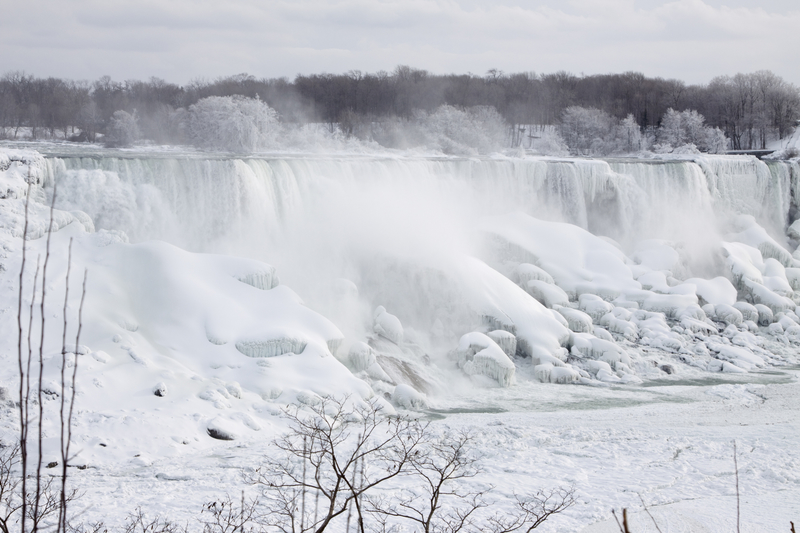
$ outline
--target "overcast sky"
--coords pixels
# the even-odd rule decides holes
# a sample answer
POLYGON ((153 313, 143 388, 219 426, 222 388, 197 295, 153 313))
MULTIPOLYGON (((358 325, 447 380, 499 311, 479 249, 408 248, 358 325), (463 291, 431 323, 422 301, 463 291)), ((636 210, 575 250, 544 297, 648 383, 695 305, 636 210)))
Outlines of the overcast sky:
POLYGON ((632 71, 703 84, 715 76, 768 69, 800 86, 800 0, 251 0, 0 0, 0 73, 19 69, 34 75, 93 80, 106 74, 117 80, 157 77, 178 83, 245 72, 261 77, 276 77, 310 73, 391 70, 401 63, 437 73, 484 73, 492 67, 508 72, 534 71, 544 73, 560 70, 588 74, 632 71))

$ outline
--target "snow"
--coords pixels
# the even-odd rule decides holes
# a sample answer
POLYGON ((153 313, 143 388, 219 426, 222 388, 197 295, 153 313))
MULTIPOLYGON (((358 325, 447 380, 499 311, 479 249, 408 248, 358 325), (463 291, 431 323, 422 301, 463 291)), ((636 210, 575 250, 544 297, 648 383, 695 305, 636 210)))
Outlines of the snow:
POLYGON ((566 307, 560 307, 555 310, 562 315, 566 321, 571 331, 580 333, 587 332, 591 332, 593 328, 592 323, 592 317, 580 310, 566 307))
POLYGON ((373 314, 374 318, 374 322, 373 329, 375 333, 391 341, 396 344, 401 344, 403 337, 403 329, 398 317, 387 312, 383 306, 378 306, 373 314))
POLYGON ((692 284, 696 286, 695 290, 699 300, 703 304, 708 303, 715 304, 736 305, 737 293, 736 289, 728 279, 721 276, 719 276, 709 280, 705 280, 700 278, 690 278, 684 281, 688 284, 692 284))
POLYGON ((538 266, 527 263, 520 263, 515 269, 513 279, 520 284, 523 288, 527 286, 527 282, 535 280, 538 281, 542 281, 549 284, 554 284, 555 282, 552 276, 538 266))
POLYGON ((392 400, 395 405, 407 409, 422 409, 427 407, 427 401, 424 394, 422 394, 415 390, 410 385, 400 384, 395 389, 392 395, 392 400))
MULTIPOLYGON (((81 273, 89 272, 80 346, 67 346, 68 364, 79 361, 75 439, 88 470, 75 475, 76 483, 88 483, 89 516, 100 515, 119 489, 155 510, 177 506, 176 516, 189 517, 214 487, 238 493, 238 469, 251 463, 285 427, 278 414, 286 404, 315 405, 326 395, 383 401, 387 409, 430 416, 441 430, 470 429, 485 456, 486 472, 475 483, 494 483, 496 494, 510 495, 514 487, 576 484, 581 505, 546 526, 545 531, 575 531, 594 522, 601 529, 612 507, 642 508, 634 492, 642 492, 664 519, 682 525, 711 498, 730 503, 729 470, 718 459, 734 436, 752 447, 741 471, 745 487, 787 503, 800 485, 799 457, 791 443, 796 432, 797 365, 800 328, 796 302, 800 268, 790 252, 795 237, 775 221, 797 211, 792 200, 780 203, 775 192, 787 176, 749 159, 699 156, 661 163, 523 159, 469 160, 322 158, 179 160, 168 154, 151 158, 45 158, 35 153, 2 149, 0 157, 0 237, 0 347, 6 355, 16 352, 16 280, 21 260, 21 223, 28 176, 34 177, 27 260, 43 255, 52 185, 58 183, 48 278, 45 388, 57 392, 67 247, 73 239, 69 311, 74 329, 81 273), (186 502, 167 495, 178 485, 186 485, 186 502), (747 190, 739 194, 733 185, 739 179, 747 190)), ((14 390, 15 365, 5 364, 0 386, 14 390)), ((12 412, 0 425, 4 439, 15 432, 12 412)), ((748 515, 752 523, 774 527, 773 517, 748 515)), ((56 441, 45 441, 45 456, 56 455, 56 441)), ((713 529, 715 522, 704 518, 694 530, 713 529)))
POLYGON ((507 354, 491 337, 478 332, 471 332, 462 336, 458 345, 458 366, 468 375, 482 375, 493 379, 501 386, 507 387, 513 384, 516 367, 507 354))
POLYGON ((527 292, 543 305, 549 308, 566 305, 569 303, 569 298, 564 290, 554 284, 539 280, 529 280, 523 287, 527 292))

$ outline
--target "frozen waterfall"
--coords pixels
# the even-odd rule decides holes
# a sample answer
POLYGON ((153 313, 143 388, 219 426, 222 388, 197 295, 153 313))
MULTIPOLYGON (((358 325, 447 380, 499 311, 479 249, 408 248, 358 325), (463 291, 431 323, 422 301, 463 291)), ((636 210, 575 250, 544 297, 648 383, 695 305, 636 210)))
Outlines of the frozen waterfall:
MULTIPOLYGON (((800 262, 790 255, 798 243, 786 233, 800 206, 800 166, 796 160, 763 162, 748 156, 694 156, 681 159, 459 159, 400 156, 280 156, 242 159, 160 154, 149 157, 47 157, 45 192, 57 185, 57 208, 88 213, 97 229, 123 231, 133 243, 158 238, 191 251, 247 256, 274 265, 282 280, 341 329, 348 343, 368 342, 378 356, 369 375, 430 389, 444 366, 464 367, 453 352, 463 334, 501 331, 515 339, 516 357, 529 357, 545 381, 563 381, 552 373, 565 365, 571 368, 567 382, 583 379, 630 382, 646 371, 635 353, 631 358, 623 345, 648 346, 660 353, 725 359, 727 369, 753 366, 721 349, 726 342, 736 344, 761 360, 779 361, 759 340, 773 321, 750 319, 732 327, 719 312, 708 316, 700 307, 709 303, 768 306, 782 323, 783 338, 795 333, 794 282, 800 262), (400 320, 405 334, 391 343, 374 339, 372 310, 382 305, 400 320), (431 357, 439 370, 424 369, 431 357), (717 303, 713 290, 727 295, 717 303)), ((705 362, 693 366, 711 369, 724 366, 705 362)))

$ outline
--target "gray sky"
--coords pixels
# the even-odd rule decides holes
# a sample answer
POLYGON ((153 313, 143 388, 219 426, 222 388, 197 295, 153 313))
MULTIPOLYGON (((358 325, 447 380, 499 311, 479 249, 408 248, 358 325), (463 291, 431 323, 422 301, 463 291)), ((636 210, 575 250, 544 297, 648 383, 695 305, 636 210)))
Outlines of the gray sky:
POLYGON ((793 0, 276 0, 0 0, 0 73, 19 69, 35 75, 91 80, 106 74, 117 80, 160 77, 177 83, 245 72, 261 77, 294 76, 299 73, 391 70, 400 63, 440 73, 484 73, 492 67, 508 72, 533 71, 543 73, 565 70, 578 74, 641 71, 647 75, 682 79, 691 83, 703 83, 718 75, 767 69, 800 86, 800 2, 793 0))

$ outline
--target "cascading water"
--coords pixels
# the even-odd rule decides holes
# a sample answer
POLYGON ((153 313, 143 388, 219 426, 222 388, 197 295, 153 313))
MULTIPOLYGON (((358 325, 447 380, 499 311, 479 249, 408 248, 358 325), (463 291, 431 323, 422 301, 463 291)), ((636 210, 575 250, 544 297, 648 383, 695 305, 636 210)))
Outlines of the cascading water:
POLYGON ((161 157, 145 158, 48 158, 48 184, 58 180, 60 188, 57 205, 88 212, 98 228, 124 230, 133 241, 158 238, 193 250, 212 251, 244 232, 258 232, 257 237, 279 237, 285 221, 304 213, 330 195, 340 201, 364 190, 377 194, 407 193, 411 202, 426 194, 435 196, 445 210, 457 204, 477 216, 518 210, 542 219, 565 221, 629 244, 643 238, 686 238, 685 223, 675 224, 678 217, 712 227, 716 219, 733 214, 751 214, 779 240, 800 197, 797 163, 781 162, 764 163, 749 157, 698 157, 696 161, 590 160, 425 160, 366 158, 203 159, 195 158, 172 159, 161 157))

